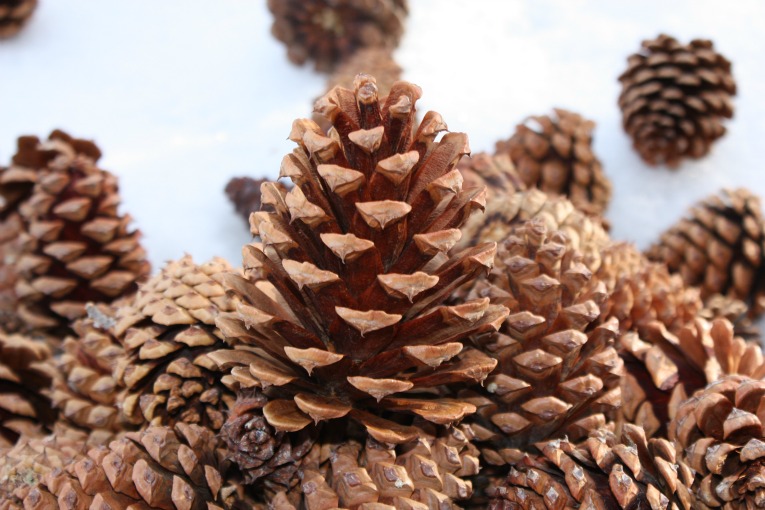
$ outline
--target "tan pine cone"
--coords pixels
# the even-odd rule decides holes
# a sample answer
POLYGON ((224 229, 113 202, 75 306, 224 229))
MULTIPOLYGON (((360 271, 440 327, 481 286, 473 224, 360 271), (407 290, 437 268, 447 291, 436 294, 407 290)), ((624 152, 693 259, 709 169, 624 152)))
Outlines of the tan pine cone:
POLYGON ((0 39, 9 38, 17 34, 24 26, 32 15, 37 6, 37 0, 0 0, 0 39))
POLYGON ((136 282, 148 274, 149 266, 139 240, 139 233, 129 230, 130 217, 116 212, 119 201, 116 176, 95 166, 102 152, 92 142, 76 139, 60 131, 54 131, 47 141, 41 142, 35 137, 19 138, 18 151, 8 171, 34 173, 36 182, 30 196, 17 207, 25 229, 20 237, 22 254, 14 261, 18 279, 15 285, 18 316, 28 329, 45 328, 67 328, 70 321, 83 315, 87 301, 108 302, 134 291, 136 282))
POLYGON ((624 366, 613 344, 619 330, 616 319, 602 321, 600 307, 607 296, 603 284, 593 284, 591 271, 583 264, 581 256, 562 232, 549 232, 542 220, 537 219, 522 226, 500 246, 497 264, 486 282, 478 282, 471 295, 486 296, 510 309, 510 314, 497 336, 484 338, 477 345, 499 361, 497 368, 486 380, 485 389, 475 388, 461 392, 460 397, 476 405, 478 412, 467 418, 480 441, 482 456, 488 464, 501 466, 512 462, 512 451, 539 441, 567 436, 576 441, 613 418, 621 404, 620 381, 624 366))
POLYGON ((268 0, 268 7, 275 17, 271 30, 273 36, 287 46, 288 57, 293 64, 301 65, 311 59, 318 71, 331 71, 338 64, 358 50, 365 48, 384 48, 390 50, 396 47, 403 32, 403 24, 408 11, 407 0, 268 0))
POLYGON ((445 427, 475 410, 473 406, 444 395, 446 384, 479 384, 496 365, 496 360, 462 344, 472 337, 495 333, 508 311, 481 298, 453 306, 443 304, 454 290, 491 268, 496 247, 492 242, 449 254, 460 235, 459 227, 474 210, 482 208, 485 189, 462 189, 462 178, 455 164, 469 150, 464 133, 448 133, 434 141, 446 125, 438 114, 429 111, 417 128, 415 104, 422 91, 406 82, 398 82, 384 101, 380 100, 373 80, 360 74, 353 90, 337 88, 317 103, 318 110, 334 123, 328 137, 312 120, 295 120, 290 137, 299 146, 282 160, 281 177, 290 177, 296 185, 288 192, 269 184, 263 186, 263 202, 274 210, 252 215, 253 233, 263 241, 244 246, 245 276, 226 275, 226 287, 241 300, 235 313, 221 314, 216 322, 230 342, 239 344, 238 350, 212 355, 222 366, 231 367, 230 379, 243 387, 262 388, 270 400, 263 408, 263 416, 276 431, 296 432, 308 426, 346 417, 360 424, 374 440, 392 444, 409 443, 421 433, 413 424, 415 416, 445 427))
POLYGON ((763 396, 765 392, 765 385, 760 376, 753 378, 742 376, 727 376, 698 391, 689 399, 679 404, 676 414, 669 427, 669 437, 677 442, 677 452, 696 473, 693 488, 700 504, 695 508, 749 509, 762 508, 765 504, 765 491, 762 480, 765 476, 765 464, 763 460, 763 450, 765 443, 762 420, 763 396))
POLYGON ((530 117, 516 127, 516 131, 510 139, 497 142, 496 152, 509 154, 522 181, 529 187, 535 187, 550 195, 564 195, 577 207, 590 214, 602 215, 611 199, 611 183, 604 173, 600 162, 592 151, 592 132, 596 124, 580 115, 563 109, 553 109, 553 115, 535 116, 530 117))
POLYGON ((53 405, 60 413, 60 419, 65 421, 70 425, 90 431, 97 430, 115 432, 126 429, 126 424, 121 418, 117 408, 118 394, 123 388, 113 375, 114 370, 125 352, 122 346, 107 330, 115 324, 115 309, 103 304, 99 305, 87 304, 88 316, 75 322, 72 327, 75 335, 67 337, 61 346, 61 352, 55 356, 54 362, 62 376, 52 386, 51 398, 53 405))
POLYGON ((695 39, 685 46, 672 37, 662 34, 655 39, 643 41, 641 51, 628 58, 628 68, 619 78, 623 88, 618 101, 623 115, 623 128, 632 137, 634 147, 646 162, 653 165, 662 163, 675 168, 684 157, 699 158, 708 153, 713 142, 725 134, 723 119, 733 117, 732 96, 736 94, 736 84, 731 74, 731 62, 715 51, 711 40, 695 39))
POLYGON ((57 417, 49 396, 49 389, 59 375, 52 361, 50 349, 44 339, 31 337, 19 334, 7 334, 0 330, 0 447, 11 445, 23 434, 35 437, 46 431, 53 424, 57 417))
POLYGON ((734 299, 741 299, 750 309, 750 316, 760 315, 765 308, 765 226, 759 197, 744 189, 732 190, 723 190, 720 194, 711 196, 694 206, 690 211, 690 215, 662 234, 660 241, 646 252, 649 259, 666 264, 671 272, 677 272, 682 276, 687 285, 700 287, 702 299, 706 300, 717 294, 722 294, 734 299))
POLYGON ((226 467, 219 459, 214 432, 201 426, 178 423, 175 428, 151 426, 140 432, 128 433, 104 446, 88 446, 82 435, 53 435, 46 438, 22 441, 0 459, 0 509, 59 509, 164 509, 212 510, 256 508, 244 500, 237 487, 228 484, 226 467))
POLYGON ((159 273, 140 286, 134 298, 119 306, 111 332, 125 349, 125 355, 120 357, 114 371, 115 379, 127 389, 119 398, 119 405, 126 420, 134 424, 173 425, 178 422, 198 424, 218 431, 225 421, 225 413, 234 402, 234 394, 220 381, 221 375, 209 353, 227 348, 220 332, 215 326, 215 320, 219 313, 234 310, 234 305, 216 279, 220 273, 232 270, 224 259, 216 258, 202 265, 196 265, 189 255, 179 260, 168 262, 159 273))
POLYGON ((673 444, 662 438, 647 439, 644 431, 636 425, 625 425, 620 438, 606 429, 594 430, 582 444, 576 444, 564 438, 535 444, 541 455, 518 453, 518 460, 511 471, 504 486, 498 489, 494 498, 489 506, 489 510, 552 509, 589 509, 606 510, 617 509, 686 510, 696 507, 694 493, 690 490, 694 472, 677 457, 673 444))
POLYGON ((623 417, 628 421, 643 426, 649 436, 663 434, 667 423, 673 418, 673 409, 689 395, 726 375, 742 375, 754 378, 765 377, 765 357, 759 344, 734 336, 733 327, 727 320, 719 318, 711 322, 698 318, 681 328, 676 335, 671 333, 659 322, 655 322, 647 327, 642 334, 628 332, 620 337, 620 350, 625 360, 626 373, 622 382, 623 405, 621 411, 623 417))

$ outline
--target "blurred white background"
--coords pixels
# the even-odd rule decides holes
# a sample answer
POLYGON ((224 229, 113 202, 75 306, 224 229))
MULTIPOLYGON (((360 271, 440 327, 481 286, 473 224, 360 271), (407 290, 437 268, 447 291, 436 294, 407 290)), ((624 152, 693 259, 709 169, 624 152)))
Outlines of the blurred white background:
MULTIPOLYGON (((526 115, 547 113, 554 105, 571 109, 597 121, 595 149, 614 185, 614 197, 608 213, 613 236, 646 247, 691 204, 722 187, 746 186, 765 196, 765 173, 760 155, 765 139, 765 3, 758 0, 716 1, 687 0, 626 2, 571 0, 412 0, 405 36, 396 54, 405 78, 423 87, 420 110, 439 110, 452 130, 468 132, 473 152, 493 150, 495 140, 508 137, 526 115), (739 88, 734 119, 727 124, 730 133, 716 144, 710 157, 671 170, 644 166, 621 129, 617 78, 642 40, 662 32, 670 33, 684 42, 695 37, 712 38, 717 49, 732 61, 739 88)), ((282 156, 293 149, 287 137, 293 118, 310 116, 312 99, 324 91, 325 76, 289 64, 283 46, 269 36, 271 18, 263 0, 111 0, 43 0, 29 26, 16 39, 0 42, 0 162, 8 163, 19 134, 46 136, 54 127, 97 142, 105 154, 101 165, 120 176, 124 209, 135 218, 155 267, 189 252, 199 262, 218 254, 239 265, 241 247, 250 237, 222 191, 230 176, 276 176, 282 156)))

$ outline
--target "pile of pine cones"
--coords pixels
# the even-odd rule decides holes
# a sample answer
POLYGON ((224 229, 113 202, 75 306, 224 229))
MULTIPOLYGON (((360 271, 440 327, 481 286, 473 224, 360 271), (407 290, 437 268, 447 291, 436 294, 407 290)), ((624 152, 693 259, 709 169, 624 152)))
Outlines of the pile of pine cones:
MULTIPOLYGON (((0 509, 409 509, 688 509, 765 507, 765 358, 753 320, 765 309, 765 223, 758 198, 745 190, 726 191, 699 204, 644 254, 626 243, 611 240, 602 216, 612 188, 592 150, 593 123, 567 110, 529 119, 493 154, 470 155, 467 135, 448 131, 444 118, 432 111, 418 117, 419 86, 395 80, 382 93, 374 77, 359 73, 348 87, 334 86, 314 107, 322 121, 296 119, 288 135, 297 147, 282 160, 280 175, 292 184, 264 181, 258 189, 231 187, 230 192, 260 206, 241 205, 255 240, 244 247, 241 268, 217 258, 199 265, 187 257, 168 263, 153 277, 130 217, 120 213, 117 178, 97 165, 101 154, 96 144, 55 131, 46 140, 23 136, 9 165, 0 173, 0 509)), ((700 156, 719 135, 732 81, 712 78, 719 61, 704 41, 682 47, 665 36, 644 45, 651 54, 635 56, 623 77, 625 124, 640 151, 673 165, 682 156, 700 156), (673 112, 684 104, 696 115, 682 120, 673 112), (722 108, 695 109, 695 99, 722 108), (690 74, 707 87, 698 93, 690 74)), ((387 28, 406 6, 400 1, 370 0, 387 28)), ((364 3, 346 0, 333 16, 310 14, 340 34, 339 15, 364 3)), ((298 37, 279 24, 281 38, 298 37)))

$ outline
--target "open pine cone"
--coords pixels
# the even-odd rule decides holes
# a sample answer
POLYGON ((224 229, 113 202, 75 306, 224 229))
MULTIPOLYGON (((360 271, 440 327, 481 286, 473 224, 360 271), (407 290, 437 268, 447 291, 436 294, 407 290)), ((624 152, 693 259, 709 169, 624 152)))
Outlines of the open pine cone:
POLYGON ((759 197, 744 189, 732 190, 723 190, 720 194, 709 197, 692 208, 689 217, 683 219, 664 233, 657 244, 653 245, 647 252, 649 259, 666 264, 670 271, 679 273, 688 286, 700 286, 702 299, 706 300, 718 294, 741 300, 748 306, 752 316, 759 315, 765 308, 765 225, 759 197))
POLYGON ((130 217, 116 212, 119 201, 116 176, 95 166, 102 153, 92 142, 76 139, 60 131, 54 131, 47 141, 41 142, 35 137, 21 137, 12 164, 3 174, 2 182, 9 173, 12 187, 27 187, 26 181, 19 182, 14 176, 36 182, 27 199, 17 204, 23 229, 19 237, 21 253, 11 261, 16 272, 15 288, 17 315, 28 328, 67 328, 70 320, 83 316, 86 302, 108 302, 135 291, 136 282, 148 274, 149 266, 137 232, 129 230, 130 217))
POLYGON ((554 115, 532 116, 517 126, 514 135, 508 140, 497 142, 496 147, 497 153, 507 153, 515 164, 519 176, 528 187, 536 187, 551 195, 564 195, 577 207, 588 213, 602 215, 611 199, 611 182, 603 173, 601 163, 592 151, 592 132, 595 126, 593 121, 585 119, 580 115, 561 109, 554 109, 554 115))
POLYGON ((18 33, 24 26, 32 15, 37 6, 37 0, 0 0, 0 39, 12 37, 18 33))
POLYGON ((437 143, 434 138, 447 127, 439 115, 429 111, 418 128, 415 124, 415 103, 422 92, 412 84, 398 81, 383 103, 372 78, 359 74, 353 90, 336 88, 317 103, 318 111, 332 121, 334 129, 329 137, 311 120, 295 120, 290 137, 299 146, 282 160, 281 177, 290 177, 296 185, 288 192, 270 183, 263 186, 263 202, 274 210, 254 214, 250 225, 262 241, 244 247, 245 276, 225 275, 227 288, 241 300, 236 312, 221 314, 216 322, 229 341, 239 344, 238 350, 213 355, 222 365, 232 367, 231 377, 243 387, 261 387, 270 400, 261 410, 269 425, 277 431, 296 432, 314 424, 345 418, 360 424, 375 441, 392 444, 408 443, 420 436, 420 429, 412 424, 415 416, 445 427, 475 410, 473 405, 440 395, 439 387, 453 383, 479 384, 494 367, 497 361, 462 344, 470 337, 495 333, 508 311, 482 298, 451 307, 443 304, 455 288, 471 281, 491 267, 496 246, 490 243, 448 254, 460 237, 459 226, 484 203, 485 189, 462 189, 462 178, 455 165, 469 151, 464 133, 446 133, 437 143))
POLYGON ((701 504, 696 508, 752 509, 765 507, 765 461, 763 454, 765 447, 765 436, 762 420, 763 398, 765 394, 765 383, 759 377, 727 376, 698 391, 689 399, 679 404, 676 414, 669 427, 669 437, 677 442, 678 455, 696 472, 693 490, 701 504))
POLYGON ((671 167, 677 166, 684 157, 697 158, 707 155, 713 142, 725 134, 723 119, 733 117, 732 97, 736 92, 736 85, 731 73, 731 62, 715 51, 711 40, 696 39, 685 45, 680 44, 675 38, 661 34, 656 39, 643 41, 641 51, 629 57, 627 70, 619 77, 622 87, 619 104, 623 114, 623 127, 632 138, 634 146, 644 160, 652 165, 664 163, 671 167))
POLYGON ((395 48, 403 32, 403 25, 407 12, 407 0, 268 0, 268 6, 275 18, 271 30, 273 35, 287 46, 289 60, 298 65, 302 65, 308 60, 313 60, 317 70, 330 71, 340 62, 362 48, 374 47, 390 49, 395 48))
POLYGON ((120 357, 114 370, 115 378, 127 389, 118 401, 127 421, 136 424, 173 425, 178 422, 198 424, 217 431, 225 421, 225 413, 234 402, 234 394, 220 381, 221 375, 209 354, 227 347, 220 332, 215 326, 215 320, 219 313, 234 310, 234 305, 226 296, 223 288, 214 278, 221 273, 232 270, 226 261, 216 258, 203 265, 196 265, 189 255, 179 260, 169 262, 159 273, 140 287, 134 298, 118 307, 112 332, 125 349, 125 356, 120 357))

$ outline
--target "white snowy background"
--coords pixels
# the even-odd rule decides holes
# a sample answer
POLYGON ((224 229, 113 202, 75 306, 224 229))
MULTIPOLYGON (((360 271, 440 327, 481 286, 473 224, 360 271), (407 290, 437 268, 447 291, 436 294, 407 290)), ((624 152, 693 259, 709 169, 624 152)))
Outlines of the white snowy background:
MULTIPOLYGON (((644 0, 637 2, 602 0, 410 0, 411 13, 396 58, 405 70, 404 77, 424 88, 419 110, 439 110, 452 130, 468 132, 473 152, 493 150, 495 140, 508 137, 526 115, 547 113, 554 105, 575 110, 596 121, 595 149, 615 187, 608 215, 614 237, 646 247, 693 203, 723 187, 747 186, 765 196, 765 170, 762 159, 765 134, 765 1, 644 0), (716 49, 732 60, 739 91, 728 133, 704 160, 684 163, 677 171, 648 167, 637 157, 620 125, 618 76, 642 39, 654 37, 664 31, 685 42, 698 36, 713 39, 716 49)), ((238 265, 241 247, 251 236, 222 192, 231 176, 277 176, 281 157, 293 148, 287 137, 293 118, 310 116, 312 99, 323 92, 326 76, 289 64, 283 46, 269 35, 271 18, 263 0, 43 0, 28 27, 15 39, 0 42, 0 162, 9 162, 18 134, 45 135, 59 127, 76 136, 96 140, 104 153, 101 165, 120 176, 124 210, 133 215, 155 267, 189 252, 199 262, 218 254, 238 265)))

